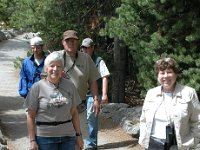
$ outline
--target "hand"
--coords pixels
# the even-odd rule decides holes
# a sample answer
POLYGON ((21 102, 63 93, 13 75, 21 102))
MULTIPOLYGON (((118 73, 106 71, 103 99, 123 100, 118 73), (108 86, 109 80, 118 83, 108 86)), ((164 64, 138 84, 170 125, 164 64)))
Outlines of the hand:
POLYGON ((84 146, 84 142, 82 138, 82 136, 76 136, 76 142, 77 146, 81 149, 79 150, 82 150, 84 146))
POLYGON ((108 99, 107 94, 103 95, 102 94, 102 98, 101 103, 103 104, 107 104, 108 103, 108 99))
POLYGON ((37 141, 30 141, 30 145, 29 150, 39 150, 38 146, 36 142, 37 141))
POLYGON ((98 100, 94 100, 93 109, 95 113, 96 118, 99 114, 100 110, 100 108, 98 100))

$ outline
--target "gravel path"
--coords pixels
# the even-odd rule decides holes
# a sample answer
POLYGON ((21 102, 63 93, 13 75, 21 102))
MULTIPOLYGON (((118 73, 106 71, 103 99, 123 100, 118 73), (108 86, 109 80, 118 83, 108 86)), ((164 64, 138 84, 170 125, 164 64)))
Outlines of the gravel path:
POLYGON ((29 46, 28 43, 21 38, 22 36, 17 37, 17 38, 0 42, 0 77, 1 81, 0 88, 0 116, 3 130, 2 132, 7 136, 8 140, 9 149, 12 150, 27 150, 27 146, 26 146, 28 141, 27 136, 26 120, 24 110, 22 107, 24 99, 19 96, 17 91, 18 87, 19 79, 19 71, 14 68, 13 62, 17 56, 21 57, 25 57, 26 55, 26 51, 29 46))
MULTIPOLYGON (((18 36, 17 38, 1 42, 0 43, 0 77, 1 81, 0 88, 0 114, 1 126, 3 130, 3 134, 6 135, 9 150, 28 150, 28 140, 27 135, 26 120, 25 113, 22 107, 24 99, 20 97, 17 90, 19 81, 19 71, 14 68, 13 63, 14 60, 17 56, 22 57, 26 57, 26 52, 30 45, 22 37, 24 36, 18 36)), ((133 138, 126 133, 119 127, 112 122, 112 119, 108 118, 104 118, 100 117, 100 129, 98 137, 99 146, 98 150, 141 150, 141 147, 137 144, 137 140, 133 138)))

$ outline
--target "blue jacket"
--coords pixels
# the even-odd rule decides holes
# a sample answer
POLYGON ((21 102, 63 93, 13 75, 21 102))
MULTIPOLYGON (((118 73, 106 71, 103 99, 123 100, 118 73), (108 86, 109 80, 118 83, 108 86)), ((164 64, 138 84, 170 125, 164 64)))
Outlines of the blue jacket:
POLYGON ((27 95, 30 89, 33 84, 41 79, 40 75, 43 69, 44 64, 44 60, 39 66, 34 62, 34 55, 30 55, 32 56, 28 57, 23 61, 22 66, 20 73, 20 77, 19 88, 18 90, 20 95, 25 98, 27 95))

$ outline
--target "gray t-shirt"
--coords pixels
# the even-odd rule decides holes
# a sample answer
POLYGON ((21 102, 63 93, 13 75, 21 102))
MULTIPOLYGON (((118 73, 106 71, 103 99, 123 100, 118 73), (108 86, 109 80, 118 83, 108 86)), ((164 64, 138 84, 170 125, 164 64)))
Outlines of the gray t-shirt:
MULTIPOLYGON (((65 57, 65 69, 64 69, 67 74, 68 78, 73 82, 79 93, 82 100, 85 100, 88 89, 88 83, 97 80, 101 77, 95 65, 95 64, 89 55, 85 53, 78 51, 77 52, 77 56, 75 57, 69 56, 67 52, 66 54, 65 57)), ((60 53, 64 55, 65 50, 60 50, 62 51, 57 51, 60 53)))
MULTIPOLYGON (((76 106, 81 103, 81 100, 77 91, 77 90, 72 82, 68 79, 66 79, 62 78, 57 87, 56 86, 45 79, 43 79, 33 85, 31 89, 26 98, 24 105, 25 109, 35 111, 37 112, 36 119, 36 121, 47 122, 53 122, 66 121, 72 119, 72 117, 70 111, 71 106, 76 106)), ((56 126, 44 125, 37 126, 37 130, 36 135, 39 136, 51 137, 66 136, 73 136, 75 135, 75 131, 71 121, 67 123, 61 124, 60 124, 56 126)))

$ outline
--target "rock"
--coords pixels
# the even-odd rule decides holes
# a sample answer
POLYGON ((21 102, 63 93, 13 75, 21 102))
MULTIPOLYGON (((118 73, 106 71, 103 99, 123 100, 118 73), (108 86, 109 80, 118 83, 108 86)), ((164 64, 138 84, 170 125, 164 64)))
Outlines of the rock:
POLYGON ((0 144, 0 150, 8 150, 7 146, 0 144))
MULTIPOLYGON (((7 141, 3 134, 2 134, 2 130, 0 126, 0 150, 7 150, 6 146, 7 147, 7 141), (6 149, 5 149, 6 148, 6 149)), ((0 124, 1 124, 1 120, 0 120, 0 124)))
POLYGON ((3 32, 1 30, 0 32, 0 41, 7 40, 7 38, 3 32))
POLYGON ((103 115, 108 118, 112 118, 114 122, 118 124, 129 134, 135 137, 138 137, 139 135, 139 118, 141 114, 142 106, 139 106, 131 107, 127 104, 123 103, 110 103, 106 105, 103 105, 102 110, 102 115, 103 115))
POLYGON ((103 106, 102 109, 103 107, 102 112, 105 113, 110 113, 110 112, 119 110, 121 108, 127 108, 130 106, 128 104, 122 103, 108 103, 110 104, 102 105, 103 106))
POLYGON ((138 137, 139 135, 139 122, 135 124, 132 123, 134 122, 127 120, 122 124, 122 128, 129 134, 135 137, 138 137))

